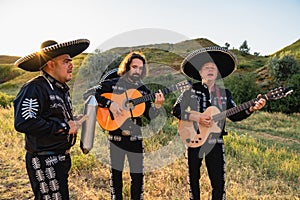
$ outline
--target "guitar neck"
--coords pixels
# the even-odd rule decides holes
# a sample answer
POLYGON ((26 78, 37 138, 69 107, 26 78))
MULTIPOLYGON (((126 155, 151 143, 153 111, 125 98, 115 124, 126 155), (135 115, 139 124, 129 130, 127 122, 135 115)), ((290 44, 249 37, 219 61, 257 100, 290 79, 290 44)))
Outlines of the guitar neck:
POLYGON ((248 109, 255 104, 255 101, 259 100, 256 98, 254 99, 253 99, 240 105, 229 109, 217 114, 213 116, 213 120, 215 121, 219 121, 225 119, 225 118, 233 115, 244 110, 248 109))
MULTIPOLYGON (((144 102, 149 101, 154 101, 155 99, 155 93, 159 92, 157 90, 157 92, 142 96, 142 97, 137 98, 130 100, 134 105, 137 105, 144 102)), ((181 88, 177 85, 175 85, 170 87, 162 89, 161 88, 161 92, 165 95, 177 90, 178 90, 181 88)))

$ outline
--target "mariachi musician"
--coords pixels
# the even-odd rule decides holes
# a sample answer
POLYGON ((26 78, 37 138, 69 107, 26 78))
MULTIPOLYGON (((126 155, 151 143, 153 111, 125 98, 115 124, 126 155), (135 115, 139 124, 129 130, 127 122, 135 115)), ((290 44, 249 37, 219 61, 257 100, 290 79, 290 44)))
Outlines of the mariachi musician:
MULTIPOLYGON (((95 95, 100 108, 104 108, 109 110, 109 114, 112 119, 116 120, 128 114, 129 112, 129 117, 122 123, 115 123, 116 127, 111 127, 111 123, 107 125, 110 126, 108 140, 109 140, 111 172, 111 199, 122 199, 122 175, 125 157, 127 155, 130 169, 131 183, 131 199, 138 200, 143 198, 143 157, 144 149, 142 141, 142 134, 141 130, 142 122, 141 116, 134 116, 132 113, 132 109, 130 106, 127 111, 123 106, 113 99, 107 97, 103 94, 110 94, 121 95, 125 98, 131 97, 128 91, 136 90, 142 95, 150 94, 150 90, 143 84, 142 80, 147 74, 147 65, 145 56, 141 53, 136 51, 127 54, 119 66, 117 74, 121 77, 119 77, 103 81, 97 89, 95 95)), ((143 115, 150 120, 159 115, 164 99, 164 95, 160 92, 155 94, 155 99, 153 104, 150 100, 145 102, 145 108, 142 112, 143 115)), ((98 109, 97 116, 103 116, 103 113, 98 109)))
MULTIPOLYGON (((189 77, 198 81, 188 90, 184 91, 178 99, 173 108, 173 115, 181 120, 188 121, 192 121, 205 128, 209 128, 213 122, 211 116, 203 113, 211 106, 216 106, 221 112, 236 106, 232 98, 231 92, 227 89, 216 84, 217 80, 224 78, 231 74, 235 69, 237 64, 237 60, 234 54, 225 48, 215 46, 198 49, 189 54, 183 61, 181 65, 182 72, 189 77)), ((225 157, 223 136, 227 134, 225 130, 225 122, 218 123, 222 132, 211 134, 203 145, 197 146, 201 141, 193 141, 189 140, 187 151, 188 161, 188 170, 190 189, 190 199, 200 200, 200 189, 199 185, 200 175, 200 169, 202 162, 204 156, 212 188, 212 200, 221 200, 225 199, 225 157)), ((233 121, 239 121, 245 119, 251 115, 251 113, 262 108, 265 104, 266 100, 261 98, 252 106, 248 109, 243 110, 228 118, 233 121)))

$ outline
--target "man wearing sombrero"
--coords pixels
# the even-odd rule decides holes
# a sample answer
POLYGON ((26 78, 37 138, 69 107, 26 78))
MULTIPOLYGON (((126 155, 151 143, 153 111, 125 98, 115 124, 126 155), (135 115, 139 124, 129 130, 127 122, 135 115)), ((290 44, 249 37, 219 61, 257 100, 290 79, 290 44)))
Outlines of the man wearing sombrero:
POLYGON ((73 67, 72 62, 73 57, 83 52, 89 45, 89 40, 81 39, 72 41, 59 44, 53 40, 49 40, 42 43, 40 51, 23 57, 16 61, 15 65, 27 71, 42 71, 41 75, 27 82, 21 89, 14 101, 14 124, 16 130, 25 134, 26 164, 27 171, 35 198, 36 199, 69 199, 68 182, 68 175, 71 165, 71 159, 69 153, 71 147, 75 144, 77 131, 83 120, 75 120, 73 115, 71 101, 69 93, 69 88, 66 83, 71 80, 73 67))
MULTIPOLYGON (((184 91, 178 99, 173 108, 173 115, 183 121, 193 121, 192 125, 203 127, 201 131, 210 128, 213 122, 212 116, 204 113, 209 106, 216 106, 221 112, 236 106, 234 102, 230 91, 215 84, 216 80, 224 78, 231 74, 235 70, 237 63, 236 56, 225 48, 217 47, 206 47, 195 51, 188 55, 181 64, 181 69, 184 74, 193 79, 198 81, 192 85, 191 89, 184 91)), ((212 200, 222 200, 226 198, 225 189, 225 160, 223 136, 227 134, 225 131, 225 119, 217 124, 221 129, 220 133, 209 134, 207 140, 200 146, 196 144, 202 142, 198 136, 185 141, 187 145, 188 169, 189 182, 190 186, 190 199, 200 200, 200 189, 199 185, 200 175, 200 169, 204 155, 206 165, 212 188, 212 200), (196 138, 199 140, 193 140, 196 138)), ((262 108, 266 102, 264 99, 259 99, 254 106, 230 116, 229 119, 233 121, 239 121, 245 119, 251 115, 251 113, 262 108)), ((201 133, 198 128, 193 129, 197 131, 196 135, 201 133)))

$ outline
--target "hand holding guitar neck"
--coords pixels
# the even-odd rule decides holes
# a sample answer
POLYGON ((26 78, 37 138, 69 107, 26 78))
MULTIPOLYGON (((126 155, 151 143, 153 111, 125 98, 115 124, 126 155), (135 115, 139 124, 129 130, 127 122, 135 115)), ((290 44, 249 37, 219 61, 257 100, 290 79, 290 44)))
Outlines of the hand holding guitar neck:
POLYGON ((266 102, 266 98, 265 100, 261 94, 260 93, 257 97, 258 101, 255 101, 255 105, 250 107, 249 110, 251 112, 253 112, 261 109, 265 106, 266 102))
POLYGON ((161 90, 160 90, 156 93, 155 94, 155 100, 154 104, 157 109, 160 109, 165 99, 164 100, 164 96, 161 90))

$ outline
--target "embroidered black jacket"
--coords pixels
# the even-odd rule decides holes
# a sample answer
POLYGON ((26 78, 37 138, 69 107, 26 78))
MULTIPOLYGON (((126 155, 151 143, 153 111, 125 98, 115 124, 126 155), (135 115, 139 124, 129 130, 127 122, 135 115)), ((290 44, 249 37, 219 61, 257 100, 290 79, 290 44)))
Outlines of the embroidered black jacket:
POLYGON ((43 151, 65 151, 75 144, 76 135, 68 135, 69 127, 67 123, 69 120, 73 120, 72 107, 69 92, 69 87, 65 84, 58 82, 49 75, 45 73, 44 74, 33 79, 23 86, 14 101, 14 125, 16 130, 25 134, 25 149, 30 152, 35 153, 43 151), (62 133, 56 133, 61 129, 65 131, 62 133))

